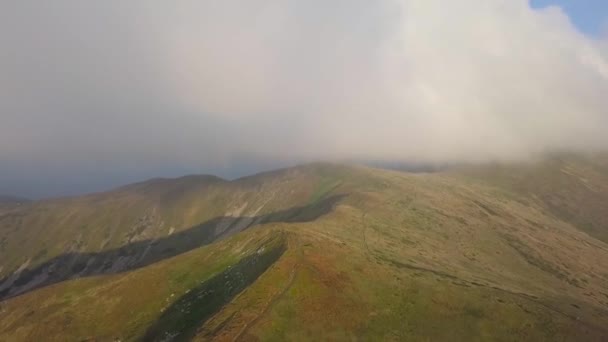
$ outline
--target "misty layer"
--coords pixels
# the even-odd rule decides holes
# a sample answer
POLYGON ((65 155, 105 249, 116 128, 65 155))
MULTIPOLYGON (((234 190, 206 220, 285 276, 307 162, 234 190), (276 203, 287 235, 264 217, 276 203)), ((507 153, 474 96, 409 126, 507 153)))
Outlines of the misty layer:
POLYGON ((112 169, 181 165, 185 168, 218 167, 244 159, 290 162, 334 158, 356 158, 450 162, 524 158, 552 150, 590 151, 607 147, 608 41, 601 38, 590 38, 579 32, 557 6, 534 11, 526 0, 448 1, 430 0, 238 1, 107 1, 92 3, 73 0, 59 0, 45 3, 22 1, 0 4, 0 164, 15 166, 2 170, 4 179, 27 168, 76 175, 101 163, 112 169))

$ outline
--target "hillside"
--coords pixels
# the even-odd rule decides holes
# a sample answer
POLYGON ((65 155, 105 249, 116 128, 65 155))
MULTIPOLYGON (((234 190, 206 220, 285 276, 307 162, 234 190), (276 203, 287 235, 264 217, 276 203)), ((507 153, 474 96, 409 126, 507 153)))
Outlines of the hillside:
POLYGON ((19 206, 30 202, 30 201, 24 198, 16 197, 14 196, 0 195, 0 213, 5 212, 19 206))
POLYGON ((474 182, 485 182, 490 185, 494 185, 516 194, 535 205, 540 205, 542 209, 582 230, 598 239, 608 243, 608 215, 605 210, 608 206, 608 159, 603 153, 585 157, 574 155, 560 155, 551 157, 541 163, 532 163, 516 165, 510 164, 496 164, 488 166, 460 169, 460 173, 474 182))
POLYGON ((608 340, 608 210, 608 165, 606 156, 564 156, 522 165, 487 165, 454 169, 439 173, 415 174, 356 166, 312 164, 231 181, 205 176, 153 180, 99 194, 27 204, 0 216, 0 287, 4 299, 0 304, 0 340, 160 340, 173 339, 218 340, 377 340, 583 340, 608 340))
POLYGON ((322 175, 303 168, 279 171, 252 179, 246 178, 233 182, 227 182, 213 176, 189 176, 173 180, 157 179, 120 188, 110 192, 57 200, 36 202, 18 208, 0 216, 0 280, 0 298, 14 295, 41 286, 75 277, 118 272, 143 266, 192 249, 246 229, 250 226, 267 222, 312 220, 329 210, 338 197, 332 196, 321 199, 315 184, 320 182, 322 175), (36 238, 43 235, 44 239, 36 238))

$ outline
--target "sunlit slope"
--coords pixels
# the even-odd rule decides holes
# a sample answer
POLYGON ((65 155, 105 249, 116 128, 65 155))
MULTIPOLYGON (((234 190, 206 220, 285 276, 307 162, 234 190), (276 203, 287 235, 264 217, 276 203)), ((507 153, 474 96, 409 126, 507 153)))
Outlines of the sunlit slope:
POLYGON ((69 281, 32 292, 2 303, 0 314, 0 341, 70 341, 99 340, 103 341, 148 339, 161 340, 166 337, 187 338, 194 334, 199 324, 226 303, 257 278, 280 257, 287 247, 287 237, 282 232, 265 230, 232 238, 141 269, 118 275, 102 276, 69 281))
MULTIPOLYGON (((225 240, 213 242, 201 249, 122 274, 72 280, 29 292, 1 303, 0 331, 8 339, 27 340, 26 330, 59 338, 73 331, 86 331, 88 322, 97 322, 98 326, 86 337, 140 339, 146 333, 153 339, 167 332, 193 336, 200 340, 352 340, 489 340, 608 340, 608 245, 570 217, 565 217, 546 204, 537 193, 524 192, 491 168, 431 174, 412 174, 359 167, 313 165, 249 178, 238 183, 245 199, 261 195, 257 184, 273 184, 284 199, 263 210, 300 206, 299 219, 266 220, 225 240), (216 260, 199 254, 237 241, 266 241, 262 237, 281 239, 284 249, 275 261, 240 292, 201 316, 183 309, 200 305, 183 291, 175 294, 180 321, 192 322, 187 326, 175 325, 174 315, 162 315, 168 292, 169 275, 194 269, 193 277, 205 278, 210 264, 187 264, 186 260, 216 260), (120 279, 121 287, 104 287, 108 296, 122 296, 133 288, 145 293, 140 302, 154 307, 149 311, 133 305, 132 312, 156 312, 135 323, 116 325, 103 322, 131 311, 130 301, 121 301, 106 310, 107 297, 89 296, 86 302, 59 301, 65 291, 75 287, 86 293, 98 293, 94 288, 120 279), (161 266, 164 275, 153 282, 143 276, 153 274, 161 266), (77 310, 69 322, 62 321, 65 310, 77 310), (275 181, 291 174, 289 183, 275 181), (45 298, 54 299, 40 311, 45 298), (288 184, 300 184, 296 191, 288 184)), ((544 187, 547 196, 558 193, 570 194, 562 188, 571 185, 577 197, 564 197, 562 204, 569 209, 595 200, 586 196, 605 196, 602 167, 587 169, 585 160, 572 158, 567 161, 577 172, 575 178, 593 179, 597 192, 578 191, 574 181, 544 187)), ((546 168, 545 173, 552 174, 552 163, 512 166, 515 171, 546 168)), ((608 214, 593 209, 593 222, 603 222, 608 214)), ((176 283, 184 290, 194 283, 176 276, 176 283)), ((580 207, 579 216, 585 218, 588 212, 580 207)), ((232 258, 231 263, 235 266, 240 259, 232 258)), ((520 182, 530 176, 518 176, 520 182)))
POLYGON ((456 171, 476 183, 485 182, 489 185, 499 187, 507 191, 517 194, 523 203, 538 208, 572 224, 583 231, 603 241, 608 242, 608 154, 603 153, 584 156, 576 155, 557 155, 539 162, 515 164, 498 164, 464 168, 456 171))
POLYGON ((448 175, 410 175, 370 169, 369 181, 348 197, 329 215, 297 228, 302 235, 299 252, 285 255, 276 267, 205 325, 198 337, 277 339, 309 339, 322 336, 343 340, 355 338, 468 340, 475 339, 524 340, 606 340, 608 319, 608 246, 556 217, 513 200, 514 195, 493 187, 462 182, 448 175))
POLYGON ((128 186, 109 192, 80 197, 38 202, 16 208, 0 215, 0 298, 14 295, 47 284, 75 277, 124 271, 142 266, 186 251, 264 222, 310 220, 330 209, 333 198, 321 203, 320 197, 334 185, 324 183, 322 169, 332 172, 340 172, 341 167, 312 165, 288 170, 282 170, 229 182, 210 176, 193 176, 176 179, 158 179, 128 186))

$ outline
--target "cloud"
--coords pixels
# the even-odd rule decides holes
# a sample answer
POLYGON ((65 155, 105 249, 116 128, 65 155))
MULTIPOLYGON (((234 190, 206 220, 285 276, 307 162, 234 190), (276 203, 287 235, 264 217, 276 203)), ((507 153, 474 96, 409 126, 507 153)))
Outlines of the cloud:
POLYGON ((608 147, 608 96, 608 40, 583 35, 571 24, 566 14, 557 6, 534 11, 526 0, 462 0, 455 3, 437 0, 351 0, 179 1, 139 0, 91 2, 58 0, 50 2, 17 1, 0 4, 0 164, 0 178, 8 179, 28 168, 67 175, 100 168, 162 170, 178 164, 178 170, 217 169, 247 160, 262 160, 275 163, 327 159, 369 159, 435 161, 477 161, 522 158, 553 150, 589 151, 608 147))

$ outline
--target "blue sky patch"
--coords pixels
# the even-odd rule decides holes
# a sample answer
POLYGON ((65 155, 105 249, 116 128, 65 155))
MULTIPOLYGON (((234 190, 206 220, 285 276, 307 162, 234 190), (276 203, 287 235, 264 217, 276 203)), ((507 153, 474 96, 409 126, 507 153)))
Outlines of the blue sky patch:
POLYGON ((573 23, 583 32, 592 36, 598 36, 601 34, 606 32, 608 23, 608 0, 531 0, 530 3, 533 8, 542 8, 553 5, 560 6, 570 17, 573 23))

